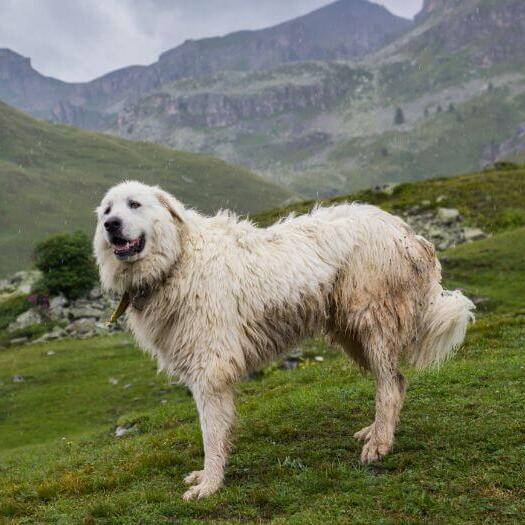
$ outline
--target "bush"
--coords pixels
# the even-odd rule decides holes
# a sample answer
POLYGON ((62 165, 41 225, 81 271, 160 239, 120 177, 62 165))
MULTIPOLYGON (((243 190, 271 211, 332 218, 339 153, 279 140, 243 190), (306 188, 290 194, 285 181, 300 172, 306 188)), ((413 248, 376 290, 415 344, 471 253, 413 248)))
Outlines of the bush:
POLYGON ((399 108, 396 108, 394 119, 394 124, 397 125, 401 125, 405 123, 405 117, 402 108, 398 107, 399 108))
POLYGON ((56 295, 63 293, 68 299, 76 299, 85 295, 96 285, 98 278, 97 272, 92 254, 90 241, 87 235, 82 232, 77 232, 73 234, 58 234, 50 237, 36 246, 35 253, 36 265, 43 273, 42 279, 35 287, 40 291, 45 291, 51 295, 56 295))

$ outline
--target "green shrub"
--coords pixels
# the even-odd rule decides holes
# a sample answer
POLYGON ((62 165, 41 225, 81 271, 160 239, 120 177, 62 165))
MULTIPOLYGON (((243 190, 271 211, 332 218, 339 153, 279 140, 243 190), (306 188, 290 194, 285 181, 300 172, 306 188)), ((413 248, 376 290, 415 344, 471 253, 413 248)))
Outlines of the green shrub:
POLYGON ((35 252, 36 265, 43 273, 42 279, 35 287, 40 292, 45 291, 52 295, 63 294, 70 299, 74 299, 84 296, 96 285, 98 277, 91 249, 91 244, 87 235, 81 231, 73 234, 55 234, 37 245, 35 252))
POLYGON ((396 108, 394 119, 394 124, 397 125, 401 125, 405 123, 405 117, 402 108, 398 107, 399 108, 396 108))
POLYGON ((32 305, 25 296, 16 296, 4 301, 0 302, 0 330, 4 330, 11 322, 15 321, 18 316, 28 310, 32 305))

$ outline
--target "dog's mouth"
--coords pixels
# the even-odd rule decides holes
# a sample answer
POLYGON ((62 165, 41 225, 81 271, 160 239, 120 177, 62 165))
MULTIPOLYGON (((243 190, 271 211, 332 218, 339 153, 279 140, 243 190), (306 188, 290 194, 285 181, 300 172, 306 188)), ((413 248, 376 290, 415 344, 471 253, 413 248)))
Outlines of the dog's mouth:
POLYGON ((143 233, 141 236, 133 240, 128 240, 124 238, 117 235, 113 235, 110 240, 111 244, 112 244, 114 253, 117 257, 119 259, 123 260, 138 254, 142 252, 145 246, 145 236, 143 233))

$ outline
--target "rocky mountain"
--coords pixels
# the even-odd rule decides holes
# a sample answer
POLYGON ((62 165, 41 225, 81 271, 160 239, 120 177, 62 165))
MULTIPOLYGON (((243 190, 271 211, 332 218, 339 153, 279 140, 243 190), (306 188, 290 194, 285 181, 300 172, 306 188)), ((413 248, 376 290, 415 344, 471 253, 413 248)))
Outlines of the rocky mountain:
POLYGON ((311 60, 329 60, 361 57, 380 48, 409 27, 410 21, 393 15, 383 7, 365 0, 339 0, 309 14, 263 30, 237 32, 220 37, 186 41, 181 45, 162 54, 157 62, 149 66, 127 67, 86 83, 67 83, 45 77, 32 68, 30 60, 6 49, 0 50, 0 99, 37 117, 93 129, 104 129, 113 116, 126 104, 166 84, 185 78, 203 78, 225 71, 253 71, 270 69, 287 63, 311 60))
POLYGON ((468 0, 459 2, 458 0, 426 0, 422 13, 418 18, 422 25, 418 35, 411 39, 404 49, 416 57, 430 51, 437 55, 446 55, 459 54, 459 59, 464 59, 465 63, 486 69, 509 60, 521 58, 525 43, 525 4, 519 0, 468 0))
POLYGON ((520 0, 426 0, 414 23, 399 20, 382 8, 364 0, 341 0, 303 17, 262 31, 244 31, 218 38, 191 41, 163 54, 152 66, 125 68, 86 84, 65 84, 32 73, 26 59, 10 56, 10 70, 24 70, 24 75, 12 74, 8 91, 0 78, 0 98, 17 96, 15 104, 41 117, 104 131, 129 139, 155 142, 186 151, 209 153, 251 169, 306 196, 329 196, 387 182, 419 179, 478 169, 511 152, 513 158, 519 158, 522 141, 518 132, 525 119, 525 4, 520 0), (41 100, 36 94, 38 82, 47 87, 41 100), (16 88, 17 79, 24 77, 20 90, 16 88))
MULTIPOLYGON (((273 68, 286 63, 313 60, 329 60, 361 57, 380 48, 410 26, 410 21, 393 15, 382 6, 363 0, 339 0, 306 15, 270 28, 257 31, 241 31, 226 36, 187 42, 180 46, 161 55, 159 63, 174 71, 181 71, 181 77, 196 78, 213 75, 223 70, 249 71, 273 68)), ((171 74, 166 80, 175 80, 171 74)))
POLYGON ((416 21, 420 21, 434 14, 441 15, 446 12, 453 8, 458 6, 462 3, 464 3, 464 0, 424 0, 422 8, 420 12, 416 16, 416 21))

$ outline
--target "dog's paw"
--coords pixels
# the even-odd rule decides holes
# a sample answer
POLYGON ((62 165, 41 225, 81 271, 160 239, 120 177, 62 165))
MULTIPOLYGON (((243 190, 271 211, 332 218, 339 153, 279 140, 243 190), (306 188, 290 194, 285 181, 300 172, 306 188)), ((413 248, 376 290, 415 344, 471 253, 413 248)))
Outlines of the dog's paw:
POLYGON ((355 433, 353 437, 358 440, 361 441, 368 441, 371 437, 372 433, 374 429, 374 423, 372 423, 372 424, 366 427, 355 433))
POLYGON ((199 482, 199 484, 195 485, 188 490, 184 493, 183 498, 186 501, 197 499, 201 499, 209 496, 213 494, 219 490, 222 484, 221 482, 212 482, 203 480, 199 482))
POLYGON ((364 446, 362 450, 361 457, 361 461, 363 464, 367 464, 381 460, 391 449, 391 445, 387 443, 378 441, 374 438, 370 437, 368 442, 364 446))
POLYGON ((191 485, 197 483, 201 483, 201 482, 203 478, 204 470, 200 470, 198 471, 194 471, 189 474, 185 477, 184 478, 184 483, 191 485))

